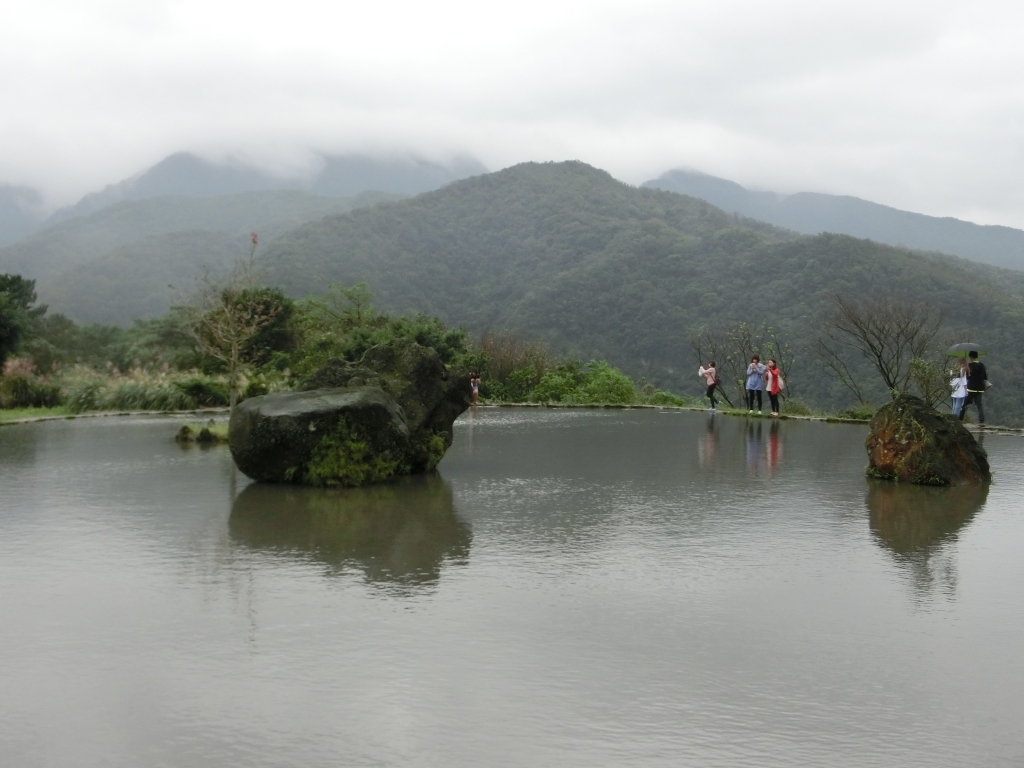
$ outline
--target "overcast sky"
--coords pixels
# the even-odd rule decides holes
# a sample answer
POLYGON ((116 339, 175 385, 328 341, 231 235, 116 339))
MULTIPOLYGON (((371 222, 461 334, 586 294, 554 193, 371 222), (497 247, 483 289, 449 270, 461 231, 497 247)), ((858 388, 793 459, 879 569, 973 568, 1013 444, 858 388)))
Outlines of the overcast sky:
POLYGON ((772 2, 556 2, 314 2, 310 0, 5 0, 0 36, 0 181, 37 186, 60 204, 139 171, 175 150, 191 150, 215 159, 230 155, 285 172, 300 170, 314 151, 412 152, 435 159, 469 153, 493 170, 524 160, 582 159, 636 184, 674 167, 690 167, 760 188, 849 194, 924 213, 1024 227, 1024 3, 998 2, 776 0, 772 2))

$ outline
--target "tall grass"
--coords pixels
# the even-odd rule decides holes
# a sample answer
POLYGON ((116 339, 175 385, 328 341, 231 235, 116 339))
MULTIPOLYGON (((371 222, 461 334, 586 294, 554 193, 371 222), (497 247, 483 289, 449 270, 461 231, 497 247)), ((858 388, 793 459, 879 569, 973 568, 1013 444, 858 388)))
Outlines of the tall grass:
POLYGON ((167 411, 226 406, 228 402, 228 389, 223 377, 210 377, 198 373, 154 372, 135 370, 123 375, 101 373, 85 367, 77 367, 62 376, 62 386, 67 407, 73 412, 112 410, 150 410, 167 411))

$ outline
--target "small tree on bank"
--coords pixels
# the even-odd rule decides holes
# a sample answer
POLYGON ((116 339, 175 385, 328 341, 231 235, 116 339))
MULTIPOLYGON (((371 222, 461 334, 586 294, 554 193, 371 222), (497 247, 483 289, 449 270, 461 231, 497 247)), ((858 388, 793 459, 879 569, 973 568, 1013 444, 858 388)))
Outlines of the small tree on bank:
POLYGON ((823 367, 851 391, 860 403, 867 404, 866 383, 857 374, 850 361, 858 359, 865 360, 877 373, 892 398, 916 388, 931 406, 948 393, 937 382, 944 373, 933 346, 943 323, 942 314, 929 308, 883 299, 860 303, 836 295, 834 311, 826 318, 816 345, 817 356, 823 367))
POLYGON ((249 255, 237 259, 231 272, 224 278, 216 278, 208 270, 197 279, 195 292, 181 306, 187 332, 199 351, 225 363, 228 371, 229 402, 232 414, 238 400, 240 374, 249 360, 248 343, 273 322, 282 309, 281 304, 267 301, 266 289, 261 286, 254 272, 254 257, 258 242, 258 234, 252 233, 249 255))

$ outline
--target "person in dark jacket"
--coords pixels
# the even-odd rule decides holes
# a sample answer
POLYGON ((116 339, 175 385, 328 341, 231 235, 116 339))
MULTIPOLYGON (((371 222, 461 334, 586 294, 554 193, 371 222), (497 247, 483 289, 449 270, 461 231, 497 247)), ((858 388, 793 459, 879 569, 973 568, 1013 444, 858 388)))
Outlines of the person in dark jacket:
POLYGON ((977 406, 979 420, 979 424, 985 424, 985 417, 983 403, 983 397, 987 384, 987 372, 984 364, 978 361, 978 351, 970 351, 968 355, 969 361, 967 383, 967 396, 959 414, 959 420, 964 421, 967 407, 973 403, 977 406))

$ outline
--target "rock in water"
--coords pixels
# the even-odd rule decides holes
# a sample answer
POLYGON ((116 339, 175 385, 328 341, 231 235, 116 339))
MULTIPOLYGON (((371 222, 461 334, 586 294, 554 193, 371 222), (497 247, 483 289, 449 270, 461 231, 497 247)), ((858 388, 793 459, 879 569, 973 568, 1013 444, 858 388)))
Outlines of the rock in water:
POLYGON ((358 364, 332 359, 295 392, 265 395, 246 400, 237 406, 229 425, 229 444, 237 466, 247 475, 258 481, 299 483, 324 486, 358 486, 433 469, 453 442, 453 420, 468 408, 472 399, 467 371, 448 372, 434 349, 409 342, 395 341, 370 349, 358 364))
POLYGON ((902 395, 878 411, 871 421, 866 447, 869 457, 868 475, 875 478, 896 480, 913 484, 941 486, 991 481, 991 474, 986 453, 973 436, 955 417, 938 413, 915 396, 902 395))

